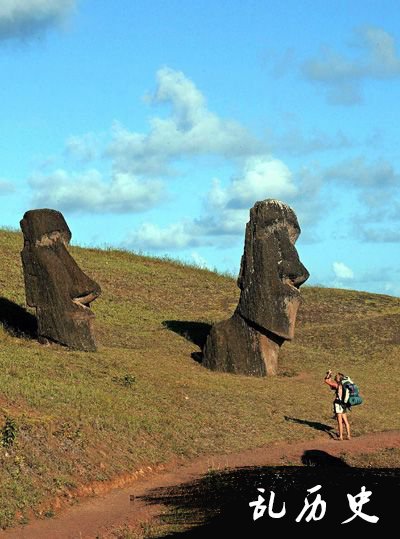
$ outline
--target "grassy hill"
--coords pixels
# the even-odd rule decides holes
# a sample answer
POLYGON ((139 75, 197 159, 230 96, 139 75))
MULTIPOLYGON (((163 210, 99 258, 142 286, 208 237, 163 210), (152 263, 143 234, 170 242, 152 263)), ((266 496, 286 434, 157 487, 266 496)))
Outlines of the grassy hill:
POLYGON ((93 305, 98 353, 71 352, 60 346, 42 347, 32 336, 32 315, 26 309, 21 261, 22 234, 0 230, 0 419, 2 430, 0 436, 0 527, 28 518, 30 508, 50 516, 53 510, 50 500, 67 498, 80 487, 94 481, 102 481, 177 457, 185 457, 257 447, 272 441, 312 438, 328 425, 334 426, 331 409, 332 395, 322 381, 327 368, 348 372, 359 385, 366 403, 351 412, 353 434, 400 428, 398 393, 400 337, 400 299, 382 295, 332 289, 301 287, 304 300, 299 313, 295 340, 282 346, 280 358, 280 376, 262 379, 210 372, 193 359, 210 323, 230 317, 237 303, 239 292, 234 279, 208 271, 119 251, 71 248, 71 253, 84 271, 101 285, 103 294, 93 305))

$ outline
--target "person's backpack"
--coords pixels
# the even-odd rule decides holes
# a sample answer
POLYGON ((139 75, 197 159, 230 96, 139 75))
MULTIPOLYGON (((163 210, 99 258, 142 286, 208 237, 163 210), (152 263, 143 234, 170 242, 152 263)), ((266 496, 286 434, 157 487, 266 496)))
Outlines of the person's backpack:
POLYGON ((342 397, 342 401, 345 405, 349 407, 357 405, 362 404, 363 400, 359 393, 359 389, 357 385, 347 376, 345 376, 342 381, 342 386, 343 390, 342 397))

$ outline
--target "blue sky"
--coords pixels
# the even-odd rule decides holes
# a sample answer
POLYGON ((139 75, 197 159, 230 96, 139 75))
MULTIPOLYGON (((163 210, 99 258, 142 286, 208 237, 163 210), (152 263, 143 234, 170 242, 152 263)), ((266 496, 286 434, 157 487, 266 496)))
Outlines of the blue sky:
POLYGON ((74 244, 121 247, 148 254, 165 255, 234 274, 238 272, 249 208, 258 200, 276 197, 295 209, 302 231, 296 247, 311 276, 308 283, 400 295, 400 105, 400 22, 398 2, 373 1, 163 0, 117 0, 2 0, 0 4, 0 182, 1 226, 17 228, 25 210, 47 206, 62 211, 70 227, 74 244))

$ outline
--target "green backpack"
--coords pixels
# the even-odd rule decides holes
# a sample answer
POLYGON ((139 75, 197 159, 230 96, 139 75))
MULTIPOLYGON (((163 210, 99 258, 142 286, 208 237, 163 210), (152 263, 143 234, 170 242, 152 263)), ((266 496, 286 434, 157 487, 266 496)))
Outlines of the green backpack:
POLYGON ((343 394, 342 395, 342 402, 349 408, 357 405, 362 404, 363 400, 359 393, 359 389, 357 385, 347 376, 345 376, 342 381, 343 394))

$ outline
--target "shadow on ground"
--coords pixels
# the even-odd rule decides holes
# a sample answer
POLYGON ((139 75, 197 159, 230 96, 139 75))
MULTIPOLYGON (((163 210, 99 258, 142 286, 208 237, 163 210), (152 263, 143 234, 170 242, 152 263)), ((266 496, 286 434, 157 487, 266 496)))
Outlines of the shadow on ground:
MULTIPOLYGON (((162 515, 160 536, 168 529, 166 537, 192 538, 223 537, 232 529, 234 537, 265 538, 272 531, 296 531, 303 527, 307 530, 315 529, 319 531, 337 529, 343 532, 389 530, 396 522, 398 490, 400 486, 400 469, 370 469, 352 468, 340 459, 320 450, 309 450, 302 456, 305 466, 281 467, 249 467, 208 473, 199 480, 173 488, 163 488, 155 490, 143 498, 149 503, 164 505, 168 510, 162 515), (350 506, 347 494, 358 496, 364 485, 371 493, 367 502, 358 506, 358 510, 369 516, 379 516, 379 521, 374 525, 357 515, 343 527, 341 523, 355 515, 350 506), (321 506, 316 511, 315 517, 323 517, 318 520, 311 519, 307 522, 310 512, 306 511, 300 521, 296 522, 307 502, 311 504, 319 494, 326 503, 326 513, 321 515, 321 506), (263 496, 266 509, 262 517, 253 520, 254 507, 249 506, 250 502, 257 501, 259 496, 263 496), (269 517, 268 510, 271 490, 275 495, 271 508, 274 513, 280 513, 285 502, 285 514, 279 518, 269 517), (306 491, 321 484, 319 492, 310 493, 306 491)), ((356 497, 356 503, 361 497, 356 497)))
POLYGON ((320 431, 325 432, 331 436, 332 438, 336 438, 335 434, 335 429, 331 426, 318 422, 300 419, 287 416, 283 416, 286 421, 292 422, 303 425, 306 425, 316 430, 320 431))
POLYGON ((303 464, 306 466, 334 467, 345 467, 349 468, 349 465, 341 458, 331 455, 325 451, 317 450, 306 450, 303 454, 301 459, 303 464))
POLYGON ((0 297, 0 323, 3 324, 5 330, 10 334, 14 336, 35 339, 37 338, 37 318, 19 305, 3 297, 0 297))
POLYGON ((209 324, 201 322, 184 321, 170 320, 166 320, 161 324, 168 329, 182 336, 188 340, 192 342, 198 346, 202 349, 204 346, 208 335, 210 331, 212 326, 209 324))

